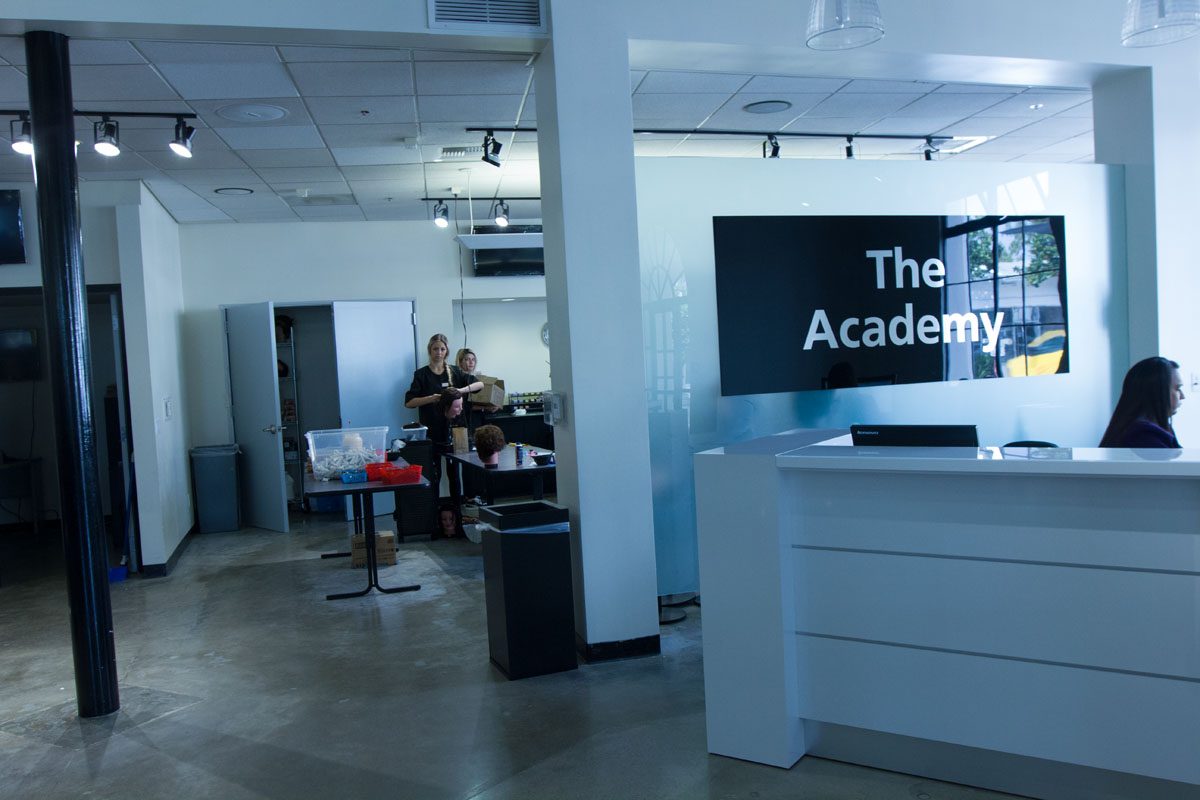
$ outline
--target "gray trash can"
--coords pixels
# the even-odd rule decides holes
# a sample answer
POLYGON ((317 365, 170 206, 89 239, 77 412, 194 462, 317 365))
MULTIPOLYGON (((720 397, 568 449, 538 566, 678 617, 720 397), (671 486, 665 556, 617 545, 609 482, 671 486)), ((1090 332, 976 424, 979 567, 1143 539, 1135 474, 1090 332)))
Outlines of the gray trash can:
POLYGON ((239 530, 241 526, 241 516, 239 462, 240 449, 237 444, 194 447, 191 452, 193 496, 198 533, 207 533, 239 530))

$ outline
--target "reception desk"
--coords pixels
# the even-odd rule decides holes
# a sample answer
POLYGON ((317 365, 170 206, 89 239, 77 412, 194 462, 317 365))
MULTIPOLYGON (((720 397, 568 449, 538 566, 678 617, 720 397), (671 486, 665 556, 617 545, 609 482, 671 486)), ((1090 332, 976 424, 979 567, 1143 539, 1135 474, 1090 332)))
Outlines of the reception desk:
POLYGON ((854 448, 828 431, 798 431, 695 456, 709 752, 788 768, 807 753, 1036 797, 1073 798, 1200 798, 1200 451, 1065 449, 854 448))

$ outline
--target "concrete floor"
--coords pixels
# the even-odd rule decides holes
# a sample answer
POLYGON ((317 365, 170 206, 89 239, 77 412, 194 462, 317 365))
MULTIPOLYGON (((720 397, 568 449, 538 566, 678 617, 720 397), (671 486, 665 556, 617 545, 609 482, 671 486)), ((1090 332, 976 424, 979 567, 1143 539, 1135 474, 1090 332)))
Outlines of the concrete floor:
POLYGON ((662 656, 590 665, 565 673, 509 683, 488 663, 480 549, 466 541, 402 544, 398 565, 381 571, 385 586, 418 580, 420 592, 327 602, 325 593, 358 588, 366 578, 344 560, 319 560, 319 553, 343 546, 345 522, 300 518, 290 535, 253 530, 196 537, 170 577, 156 580, 131 579, 112 587, 122 709, 106 718, 82 721, 76 717, 67 607, 59 550, 8 536, 0 595, 0 798, 196 798, 296 800, 307 798, 646 799, 997 800, 1004 795, 812 758, 787 771, 706 754, 699 608, 690 607, 688 620, 662 629, 662 656))

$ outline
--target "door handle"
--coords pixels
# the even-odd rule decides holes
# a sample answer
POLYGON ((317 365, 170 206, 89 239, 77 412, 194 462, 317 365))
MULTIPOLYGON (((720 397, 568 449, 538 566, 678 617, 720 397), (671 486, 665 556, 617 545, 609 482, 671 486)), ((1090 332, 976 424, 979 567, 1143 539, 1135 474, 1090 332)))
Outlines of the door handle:
POLYGON ((287 429, 287 426, 283 425, 278 425, 272 424, 265 427, 261 430, 268 433, 273 434, 279 433, 287 429))

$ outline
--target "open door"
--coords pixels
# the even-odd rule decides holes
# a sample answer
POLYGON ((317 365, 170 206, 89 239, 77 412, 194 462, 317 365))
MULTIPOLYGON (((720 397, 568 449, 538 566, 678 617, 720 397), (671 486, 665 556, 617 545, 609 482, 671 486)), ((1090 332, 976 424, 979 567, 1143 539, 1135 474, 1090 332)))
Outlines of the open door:
MULTIPOLYGON (((396 438, 402 425, 416 419, 416 411, 404 408, 404 397, 416 368, 416 334, 413 301, 340 301, 332 303, 335 347, 338 370, 338 386, 340 414, 343 427, 367 427, 387 425, 389 429, 388 439, 396 438)), ((390 515, 394 509, 392 494, 378 493, 374 499, 376 515, 390 515)))
POLYGON ((241 450, 241 484, 244 525, 288 533, 287 495, 281 432, 285 429, 281 421, 273 302, 226 306, 224 310, 228 356, 232 414, 236 441, 241 450))

